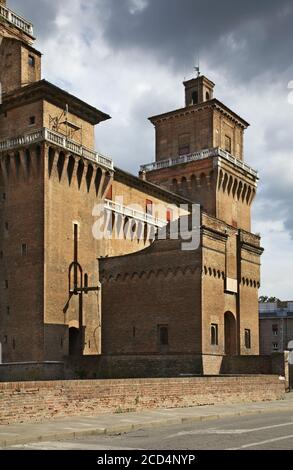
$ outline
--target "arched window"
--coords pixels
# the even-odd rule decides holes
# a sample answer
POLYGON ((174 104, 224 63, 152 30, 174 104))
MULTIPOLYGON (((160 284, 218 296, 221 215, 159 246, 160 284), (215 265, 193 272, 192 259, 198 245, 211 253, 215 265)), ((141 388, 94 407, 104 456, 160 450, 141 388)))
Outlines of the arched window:
POLYGON ((210 100, 210 96, 209 92, 206 92, 206 101, 210 100))
POLYGON ((218 345, 218 325, 216 324, 211 324, 211 345, 218 345))
POLYGON ((198 91, 194 91, 192 94, 192 103, 193 105, 198 104, 198 91))

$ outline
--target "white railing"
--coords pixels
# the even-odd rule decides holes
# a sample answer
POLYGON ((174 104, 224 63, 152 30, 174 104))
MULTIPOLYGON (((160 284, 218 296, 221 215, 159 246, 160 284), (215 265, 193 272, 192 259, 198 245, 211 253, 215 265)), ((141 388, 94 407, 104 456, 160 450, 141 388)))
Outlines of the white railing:
POLYGON ((0 152, 8 151, 22 146, 44 141, 50 142, 68 150, 73 153, 99 164, 113 171, 114 168, 112 159, 89 149, 67 138, 63 135, 46 128, 42 128, 30 133, 20 136, 0 141, 0 152))
POLYGON ((233 156, 226 151, 220 148, 210 148, 212 149, 207 149, 197 152, 191 154, 183 155, 178 157, 160 161, 144 165, 141 166, 141 171, 147 172, 169 167, 174 166, 178 164, 182 164, 200 160, 212 157, 221 157, 229 161, 235 165, 256 177, 258 177, 258 172, 245 163, 239 159, 233 156))
POLYGON ((129 207, 123 205, 110 200, 106 199, 104 205, 105 209, 139 221, 161 228, 167 225, 167 221, 157 218, 151 215, 129 207))
POLYGON ((0 5, 0 16, 15 26, 19 29, 23 31, 30 36, 33 37, 33 25, 29 22, 20 16, 16 14, 6 7, 2 5, 0 5))
POLYGON ((219 156, 220 156, 234 164, 245 171, 252 174, 254 176, 258 177, 258 171, 257 171, 253 169, 247 164, 241 160, 231 155, 231 154, 224 150, 220 148, 218 148, 218 152, 219 156))

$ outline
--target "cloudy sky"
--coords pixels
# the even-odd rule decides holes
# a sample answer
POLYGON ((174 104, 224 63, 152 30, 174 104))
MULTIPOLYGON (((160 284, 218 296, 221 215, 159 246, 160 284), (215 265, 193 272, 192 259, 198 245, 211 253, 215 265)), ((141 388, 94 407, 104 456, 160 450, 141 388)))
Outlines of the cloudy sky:
POLYGON ((260 186, 253 213, 253 231, 261 233, 264 248, 261 293, 293 300, 293 214, 291 207, 293 196, 293 34, 293 0, 247 0, 243 2, 232 0, 86 0, 7 0, 11 8, 34 22, 38 40, 35 46, 45 53, 43 60, 43 77, 86 100, 111 115, 113 119, 97 128, 97 149, 112 156, 116 165, 136 173, 140 164, 154 161, 154 131, 146 117, 180 107, 184 104, 182 80, 192 76, 196 58, 200 55, 201 71, 216 83, 215 96, 252 123, 246 135, 246 161, 260 172, 260 186))

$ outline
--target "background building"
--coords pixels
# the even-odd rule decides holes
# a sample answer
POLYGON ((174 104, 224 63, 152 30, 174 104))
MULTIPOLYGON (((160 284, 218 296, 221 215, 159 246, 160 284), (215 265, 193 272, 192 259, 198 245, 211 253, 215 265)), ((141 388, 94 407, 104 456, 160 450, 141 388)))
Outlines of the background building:
POLYGON ((288 349, 289 342, 293 340, 293 301, 278 301, 274 302, 259 302, 259 309, 260 331, 260 354, 268 355, 274 352, 282 352, 288 349))

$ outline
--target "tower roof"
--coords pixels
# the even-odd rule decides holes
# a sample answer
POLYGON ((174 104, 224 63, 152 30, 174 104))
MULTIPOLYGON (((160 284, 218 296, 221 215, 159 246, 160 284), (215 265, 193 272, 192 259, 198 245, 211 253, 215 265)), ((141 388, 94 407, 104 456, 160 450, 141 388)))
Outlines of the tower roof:
POLYGON ((221 102, 215 98, 208 101, 178 109, 168 112, 150 117, 149 120, 155 125, 158 121, 170 119, 182 114, 188 113, 192 113, 197 112, 203 108, 209 107, 217 109, 224 114, 228 115, 234 120, 238 122, 238 124, 245 128, 249 127, 250 124, 229 108, 221 102))

